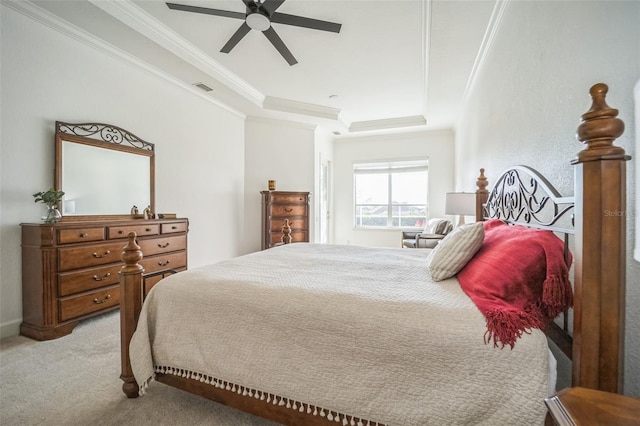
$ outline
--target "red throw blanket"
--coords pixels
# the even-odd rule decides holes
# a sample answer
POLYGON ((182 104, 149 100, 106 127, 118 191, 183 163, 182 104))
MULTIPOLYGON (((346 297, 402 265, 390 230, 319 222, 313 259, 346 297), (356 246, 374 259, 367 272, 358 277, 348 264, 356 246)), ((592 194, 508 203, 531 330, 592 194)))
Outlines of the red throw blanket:
POLYGON ((508 345, 513 348, 517 339, 532 328, 538 328, 544 331, 552 319, 573 305, 573 297, 571 285, 568 276, 568 270, 572 261, 570 252, 568 263, 564 261, 564 242, 550 231, 508 225, 499 220, 495 219, 484 223, 485 235, 483 246, 462 270, 458 274, 458 279, 462 288, 486 317, 488 330, 485 335, 485 342, 493 341, 495 347, 508 345))

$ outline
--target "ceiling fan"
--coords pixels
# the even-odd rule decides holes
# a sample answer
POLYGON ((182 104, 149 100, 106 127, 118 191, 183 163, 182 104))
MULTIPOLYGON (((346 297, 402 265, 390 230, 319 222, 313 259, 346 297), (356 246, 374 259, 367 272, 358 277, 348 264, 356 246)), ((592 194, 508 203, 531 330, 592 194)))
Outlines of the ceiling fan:
POLYGON ((220 52, 229 53, 248 32, 252 29, 261 31, 291 66, 298 62, 270 24, 276 23, 319 30, 340 33, 341 24, 276 12, 285 0, 242 0, 246 7, 246 13, 171 3, 166 3, 169 9, 241 19, 245 21, 222 48, 220 52))

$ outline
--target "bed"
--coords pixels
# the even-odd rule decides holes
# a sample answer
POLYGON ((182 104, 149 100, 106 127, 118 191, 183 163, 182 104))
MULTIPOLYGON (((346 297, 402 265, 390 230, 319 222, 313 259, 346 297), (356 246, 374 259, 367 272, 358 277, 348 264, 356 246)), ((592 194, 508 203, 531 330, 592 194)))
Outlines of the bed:
POLYGON ((551 339, 572 358, 572 385, 615 392, 621 392, 624 318, 625 220, 625 161, 630 158, 612 141, 624 131, 616 111, 605 104, 606 84, 591 87, 592 104, 577 132, 587 146, 575 159, 575 197, 561 197, 548 181, 528 167, 514 167, 501 175, 490 192, 483 170, 477 181, 477 223, 463 228, 433 251, 373 248, 302 243, 285 245, 166 277, 145 296, 140 250, 132 233, 122 255, 121 288, 122 381, 124 394, 132 398, 153 390, 153 379, 283 424, 404 425, 445 424, 543 424, 546 412, 544 400, 554 390, 554 359, 549 354, 547 339, 551 339), (526 256, 494 256, 514 249, 513 241, 523 242, 530 235, 537 249, 523 268, 535 268, 536 273, 526 273, 526 291, 513 291, 514 273, 502 279, 497 274, 516 269, 494 266, 523 262, 526 256), (572 322, 555 318, 573 305, 572 322), (496 297, 494 283, 504 279, 507 287, 496 297), (573 264, 573 292, 568 281, 569 265, 573 264))

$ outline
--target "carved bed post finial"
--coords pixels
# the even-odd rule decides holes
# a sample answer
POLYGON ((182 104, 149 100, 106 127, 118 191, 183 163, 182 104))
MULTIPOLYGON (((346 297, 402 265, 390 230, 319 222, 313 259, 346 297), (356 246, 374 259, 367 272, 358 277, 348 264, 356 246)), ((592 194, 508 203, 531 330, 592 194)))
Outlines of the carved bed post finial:
POLYGON ((488 198, 489 191, 487 189, 488 184, 489 184, 488 180, 484 174, 485 170, 484 168, 480 168, 480 175, 477 179, 476 183, 477 187, 476 194, 476 222, 483 220, 483 205, 487 202, 488 198))
POLYGON ((572 385, 618 393, 622 392, 624 364, 624 335, 626 268, 626 160, 630 159, 622 148, 613 145, 613 141, 624 132, 624 123, 617 118, 618 110, 608 107, 605 98, 609 87, 601 83, 591 87, 592 106, 583 116, 577 131, 578 140, 588 145, 573 162, 575 166, 575 226, 576 234, 575 247, 576 255, 574 286, 575 297, 574 316, 574 340, 572 362, 572 385))
POLYGON ((283 224, 282 231, 283 234, 281 238, 281 242, 285 244, 288 244, 292 242, 291 229, 289 222, 289 219, 285 219, 283 224))
POLYGON ((488 192, 487 188, 488 184, 488 180, 484 174, 485 170, 486 169, 482 168, 480 170, 480 175, 477 179, 476 184, 478 188, 477 192, 488 192))
POLYGON ((578 161, 589 161, 606 156, 609 157, 623 157, 625 153, 624 149, 613 145, 614 139, 620 136, 624 131, 624 124, 621 120, 617 118, 618 110, 608 106, 605 99, 609 87, 603 83, 598 83, 591 87, 590 92, 592 99, 592 105, 590 109, 582 115, 582 121, 577 130, 577 139, 588 146, 578 154, 578 161))
POLYGON ((137 263, 144 257, 139 247, 136 242, 136 233, 131 231, 128 235, 128 240, 127 244, 124 248, 121 258, 125 264, 120 272, 122 273, 126 271, 138 272, 142 270, 142 266, 137 263))
POLYGON ((120 271, 120 310, 121 332, 121 378, 124 382, 122 388, 124 393, 130 398, 134 398, 138 396, 139 388, 132 371, 130 363, 129 348, 129 344, 136 327, 143 300, 142 289, 142 275, 145 269, 138 263, 144 257, 141 251, 135 240, 137 236, 135 232, 128 233, 128 240, 127 244, 124 248, 121 258, 125 264, 120 271))

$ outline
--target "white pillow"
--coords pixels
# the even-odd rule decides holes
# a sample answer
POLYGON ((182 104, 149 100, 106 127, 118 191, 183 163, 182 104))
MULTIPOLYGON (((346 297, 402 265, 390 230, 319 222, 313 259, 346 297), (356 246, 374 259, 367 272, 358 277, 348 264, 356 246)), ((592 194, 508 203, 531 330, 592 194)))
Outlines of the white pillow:
POLYGON ((484 238, 484 229, 482 221, 473 224, 463 225, 456 228, 450 233, 433 249, 428 258, 432 279, 435 281, 441 281, 457 274, 471 259, 482 246, 484 238))
POLYGON ((429 234, 438 234, 443 235, 448 233, 452 228, 451 222, 447 219, 439 218, 435 218, 429 220, 426 224, 424 229, 424 233, 429 234))

